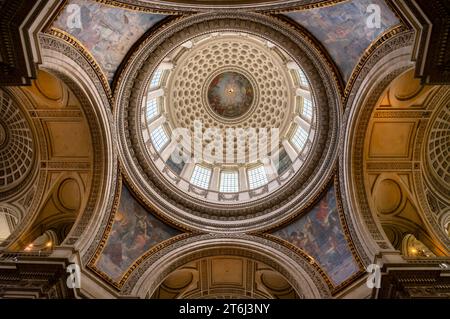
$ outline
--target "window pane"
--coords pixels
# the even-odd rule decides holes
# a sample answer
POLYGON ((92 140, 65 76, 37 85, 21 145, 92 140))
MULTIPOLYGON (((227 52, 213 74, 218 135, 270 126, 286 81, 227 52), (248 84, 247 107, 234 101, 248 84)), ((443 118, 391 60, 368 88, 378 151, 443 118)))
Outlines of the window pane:
POLYGON ((169 139, 163 127, 161 126, 159 126, 151 132, 151 136, 152 142, 155 148, 158 152, 166 145, 169 140, 169 139))
POLYGON ((148 121, 149 121, 155 118, 158 114, 157 99, 155 98, 148 100, 147 103, 146 117, 148 121))
POLYGON ((285 150, 284 148, 280 151, 279 155, 277 169, 278 175, 280 175, 284 173, 292 164, 292 162, 289 156, 285 150))
POLYGON ((292 142, 299 152, 300 151, 304 148, 304 147, 306 143, 308 136, 307 132, 302 128, 299 126, 296 131, 293 137, 292 138, 292 142))
POLYGON ((265 170, 263 166, 260 166, 253 169, 248 170, 248 174, 249 186, 250 189, 255 189, 260 187, 268 183, 268 182, 265 170))
POLYGON ((159 86, 160 85, 160 81, 162 76, 162 72, 164 71, 157 69, 159 70, 156 70, 151 80, 150 84, 150 88, 155 88, 159 86))
POLYGON ((191 178, 191 184, 204 189, 208 189, 209 187, 209 183, 211 176, 211 170, 207 168, 203 167, 199 165, 195 165, 194 171, 191 178))
POLYGON ((180 175, 185 165, 186 164, 182 155, 178 147, 171 155, 167 160, 166 163, 170 168, 174 172, 179 175, 180 175))
POLYGON ((308 99, 305 98, 303 104, 303 108, 302 112, 305 117, 310 120, 312 119, 313 112, 312 105, 312 101, 308 99))
POLYGON ((235 193, 239 191, 238 175, 238 172, 221 172, 220 183, 220 192, 233 193, 235 193))
POLYGON ((301 86, 308 87, 309 85, 309 83, 305 74, 302 70, 298 70, 298 74, 300 81, 301 86))

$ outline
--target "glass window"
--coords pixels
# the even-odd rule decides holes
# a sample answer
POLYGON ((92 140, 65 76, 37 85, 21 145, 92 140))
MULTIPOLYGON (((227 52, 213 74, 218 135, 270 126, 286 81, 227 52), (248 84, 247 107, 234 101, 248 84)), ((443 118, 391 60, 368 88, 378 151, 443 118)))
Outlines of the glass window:
POLYGON ((303 116, 310 120, 312 119, 313 111, 312 101, 308 99, 304 98, 303 101, 303 107, 302 112, 303 116))
POLYGON ((277 169, 278 175, 280 175, 284 173, 292 164, 292 162, 289 156, 284 148, 280 151, 279 155, 277 169))
POLYGON ((147 103, 146 116, 148 121, 152 120, 153 119, 157 116, 159 112, 158 109, 157 100, 158 99, 154 98, 147 101, 147 103))
POLYGON ((302 128, 303 127, 298 126, 296 131, 292 138, 292 142, 299 152, 300 151, 304 148, 304 147, 306 143, 308 136, 307 132, 302 128))
POLYGON ((152 142, 155 148, 158 152, 163 149, 164 146, 168 143, 169 139, 167 135, 167 134, 161 124, 160 126, 155 129, 151 132, 151 136, 152 142))
POLYGON ((193 172, 191 179, 191 184, 204 189, 208 189, 211 176, 211 169, 209 169, 199 165, 196 165, 193 172))
POLYGON ((228 171, 223 171, 221 172, 220 181, 220 189, 219 187, 220 192, 231 193, 235 193, 239 191, 239 182, 238 172, 228 171))
POLYGON ((302 70, 298 70, 298 74, 300 82, 300 85, 306 87, 310 86, 309 85, 309 83, 305 74, 302 70))
POLYGON ((255 168, 248 170, 248 174, 249 188, 251 189, 255 189, 260 187, 268 183, 268 182, 264 166, 263 167, 262 165, 255 168))
POLYGON ((171 155, 167 160, 166 163, 170 168, 172 171, 179 175, 180 175, 185 165, 186 164, 182 155, 178 147, 171 155))
POLYGON ((156 70, 151 80, 150 85, 150 89, 152 89, 158 87, 160 84, 161 79, 163 71, 159 69, 157 70, 156 70))

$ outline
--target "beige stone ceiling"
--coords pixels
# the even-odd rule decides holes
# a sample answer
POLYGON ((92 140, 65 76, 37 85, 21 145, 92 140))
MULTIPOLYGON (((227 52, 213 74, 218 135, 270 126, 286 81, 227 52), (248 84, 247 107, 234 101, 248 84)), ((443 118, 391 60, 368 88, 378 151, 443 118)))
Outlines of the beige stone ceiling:
MULTIPOLYGON (((423 186, 417 176, 426 178, 430 162, 424 159, 430 156, 422 156, 428 149, 430 142, 423 143, 424 128, 428 125, 435 126, 435 120, 428 124, 433 119, 433 99, 439 92, 437 87, 422 86, 418 80, 414 79, 414 70, 410 70, 393 81, 387 90, 382 96, 372 115, 366 135, 364 159, 365 163, 365 185, 372 209, 378 217, 386 234, 394 247, 400 250, 407 256, 415 255, 404 248, 419 243, 429 251, 430 256, 434 254, 440 256, 448 254, 448 248, 438 238, 433 227, 425 214, 427 203, 423 201, 421 194, 423 186), (410 236, 415 236, 413 242, 410 236)), ((436 161, 440 158, 448 166, 448 154, 445 160, 442 148, 436 147, 442 151, 436 155, 436 161)), ((445 213, 445 211, 435 213, 433 217, 437 226, 445 213)), ((447 125, 447 131, 442 133, 442 140, 448 139, 449 130, 447 125)), ((446 201, 450 201, 449 191, 443 191, 447 193, 446 201)), ((439 109, 434 111, 439 113, 444 111, 439 109)), ((436 168, 432 167, 433 173, 436 168)))
POLYGON ((194 299, 227 298, 241 298, 248 299, 259 298, 292 299, 296 299, 298 296, 295 291, 282 275, 272 269, 268 266, 260 262, 245 258, 233 256, 215 256, 191 262, 181 267, 167 276, 161 285, 153 294, 150 298, 165 299, 181 299, 185 298, 194 299))
MULTIPOLYGON (((20 217, 15 226, 20 223, 21 232, 14 245, 17 248, 32 250, 41 245, 33 244, 34 240, 50 230, 55 236, 50 236, 51 245, 61 244, 66 237, 77 217, 79 212, 83 210, 91 186, 93 153, 89 126, 85 119, 78 99, 65 84, 54 76, 44 71, 39 71, 37 79, 28 87, 17 93, 28 100, 30 108, 25 110, 32 119, 33 126, 39 128, 39 133, 35 142, 40 155, 36 159, 38 176, 34 178, 34 186, 27 189, 23 195, 16 195, 6 199, 1 205, 15 209, 20 217), (33 196, 28 200, 33 202, 34 211, 28 211, 28 203, 21 196, 27 198, 27 194, 33 196)), ((9 231, 13 232, 15 227, 10 227, 9 231)))

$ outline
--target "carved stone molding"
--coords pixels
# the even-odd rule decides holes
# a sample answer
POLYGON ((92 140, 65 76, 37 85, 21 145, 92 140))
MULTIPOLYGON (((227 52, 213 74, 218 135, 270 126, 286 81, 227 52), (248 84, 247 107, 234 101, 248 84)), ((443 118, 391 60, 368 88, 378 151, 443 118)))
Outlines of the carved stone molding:
POLYGON ((133 295, 144 296, 152 293, 171 272, 191 261, 205 257, 216 255, 233 255, 250 258, 266 264, 284 276, 300 296, 307 298, 330 298, 331 294, 323 276, 316 268, 311 265, 308 259, 277 243, 266 238, 243 234, 205 234, 190 237, 179 241, 157 252, 146 259, 134 269, 119 292, 125 295, 133 295))
POLYGON ((334 5, 346 0, 288 0, 260 1, 255 0, 245 1, 221 1, 221 4, 214 1, 199 1, 195 0, 183 2, 167 0, 106 0, 95 0, 98 2, 117 7, 125 8, 129 9, 155 13, 176 14, 213 11, 214 10, 219 10, 260 11, 266 11, 275 12, 295 10, 304 10, 308 9, 334 5))
POLYGON ((449 263, 448 259, 441 260, 426 261, 416 260, 411 260, 406 264, 386 264, 382 267, 381 288, 373 291, 373 297, 377 299, 422 299, 426 298, 441 299, 450 299, 450 269, 440 266, 449 263))

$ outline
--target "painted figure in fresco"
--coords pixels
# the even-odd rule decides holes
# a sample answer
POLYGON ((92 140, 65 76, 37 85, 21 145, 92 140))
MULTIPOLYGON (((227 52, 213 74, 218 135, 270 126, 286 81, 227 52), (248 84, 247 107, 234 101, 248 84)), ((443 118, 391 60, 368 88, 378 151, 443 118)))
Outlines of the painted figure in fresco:
POLYGON ((208 100, 210 105, 214 112, 221 116, 232 118, 239 117, 248 111, 253 101, 253 88, 248 79, 236 72, 225 72, 220 74, 213 79, 208 90, 208 100))
POLYGON ((124 239, 128 233, 126 230, 129 224, 129 220, 126 218, 126 214, 118 210, 114 218, 115 225, 112 229, 110 236, 112 239, 110 244, 105 247, 104 253, 109 256, 109 257, 114 264, 119 265, 123 262, 123 247, 124 239))
POLYGON ((352 255, 344 235, 337 208, 334 188, 331 188, 328 192, 310 212, 295 222, 282 229, 275 232, 274 235, 282 238, 294 245, 300 248, 315 259, 335 283, 340 283, 356 272, 358 268, 352 255))

